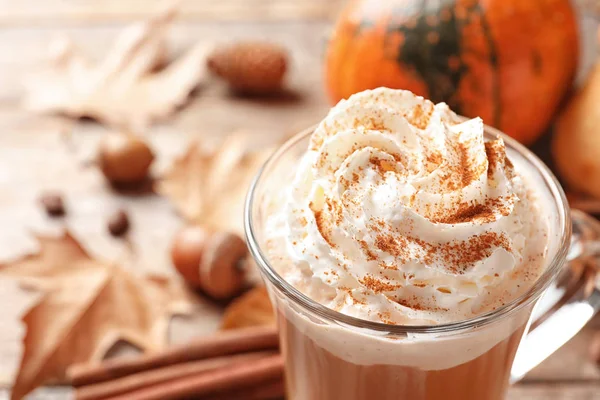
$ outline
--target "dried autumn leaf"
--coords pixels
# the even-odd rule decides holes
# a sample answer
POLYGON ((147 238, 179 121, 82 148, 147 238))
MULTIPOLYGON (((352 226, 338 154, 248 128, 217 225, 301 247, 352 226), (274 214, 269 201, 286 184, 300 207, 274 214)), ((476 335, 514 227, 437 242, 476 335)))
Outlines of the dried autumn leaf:
POLYGON ((157 191, 170 198, 180 213, 190 221, 214 228, 237 233, 243 235, 243 205, 245 196, 252 179, 271 152, 269 148, 259 151, 247 152, 249 138, 242 134, 235 134, 228 137, 215 152, 209 153, 202 150, 198 143, 193 143, 184 156, 176 161, 171 169, 157 185, 157 191))
POLYGON ((226 309, 221 325, 221 330, 236 329, 254 326, 270 325, 275 324, 275 318, 268 294, 265 288, 262 285, 251 290, 232 302, 226 309))
POLYGON ((23 342, 24 349, 17 377, 13 387, 11 399, 20 399, 36 387, 48 381, 65 381, 67 367, 73 364, 101 359, 109 348, 119 340, 124 340, 142 349, 153 350, 161 348, 165 343, 169 319, 172 315, 189 311, 190 305, 185 290, 163 278, 153 277, 136 277, 115 265, 109 265, 91 258, 75 239, 68 233, 59 238, 39 237, 40 252, 0 267, 0 273, 14 277, 43 292, 41 300, 22 317, 27 329, 23 342))
POLYGON ((61 113, 75 118, 90 117, 109 125, 126 130, 141 131, 154 121, 166 118, 185 102, 191 92, 207 73, 204 64, 208 48, 200 43, 162 70, 155 71, 165 60, 166 46, 166 31, 175 14, 174 8, 170 8, 147 21, 130 26, 122 31, 102 61, 94 63, 85 58, 68 39, 64 38, 51 44, 51 59, 47 70, 32 77, 26 84, 28 90, 25 105, 31 109, 40 112, 61 113))

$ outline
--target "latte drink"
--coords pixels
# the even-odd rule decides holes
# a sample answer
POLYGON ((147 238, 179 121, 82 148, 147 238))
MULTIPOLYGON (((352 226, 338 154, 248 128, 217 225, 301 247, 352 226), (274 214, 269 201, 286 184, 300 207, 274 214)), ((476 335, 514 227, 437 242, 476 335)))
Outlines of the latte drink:
MULTIPOLYGON (((519 327, 491 348, 475 358, 457 365, 445 364, 436 367, 432 365, 428 369, 407 365, 400 355, 394 363, 387 359, 366 364, 349 361, 321 346, 291 321, 281 316, 280 327, 282 331, 283 349, 287 358, 293 361, 286 366, 288 399, 313 399, 317 400, 344 399, 356 400, 360 399, 395 400, 401 399, 452 400, 498 400, 503 399, 508 383, 510 368, 522 334, 524 326, 519 327)), ((437 357, 451 356, 441 349, 437 357)), ((433 356, 433 354, 424 354, 424 358, 433 356)), ((398 340, 397 346, 403 346, 402 342, 398 340)), ((432 351, 423 347, 424 352, 432 351)), ((459 354, 456 359, 462 361, 459 354)))
POLYGON ((336 105, 314 130, 293 162, 281 166, 271 188, 261 197, 263 221, 262 251, 289 294, 269 285, 270 295, 277 312, 286 364, 286 380, 289 400, 493 400, 505 397, 511 365, 531 312, 533 301, 520 303, 546 269, 548 252, 555 252, 558 233, 551 232, 553 214, 546 191, 516 152, 511 153, 501 137, 486 135, 482 119, 461 119, 443 103, 435 104, 406 91, 381 88, 359 93, 336 105))

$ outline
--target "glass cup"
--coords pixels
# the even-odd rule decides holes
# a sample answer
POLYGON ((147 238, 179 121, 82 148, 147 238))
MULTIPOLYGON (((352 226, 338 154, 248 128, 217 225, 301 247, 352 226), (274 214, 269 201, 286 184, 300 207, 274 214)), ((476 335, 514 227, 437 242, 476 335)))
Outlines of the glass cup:
POLYGON ((286 282, 277 272, 280 266, 272 264, 266 249, 265 224, 271 204, 281 195, 283 186, 292 179, 298 160, 306 151, 313 128, 303 131, 283 145, 267 162, 257 176, 248 194, 245 213, 245 226, 248 245, 264 279, 277 316, 282 350, 286 365, 286 383, 288 400, 364 400, 368 399, 453 400, 488 400, 503 399, 510 381, 516 381, 573 336, 600 309, 600 294, 593 270, 598 252, 599 223, 577 210, 570 213, 564 193, 553 174, 534 154, 511 138, 492 128, 485 127, 485 137, 489 139, 501 136, 505 141, 508 157, 514 162, 518 160, 521 167, 530 168, 542 184, 552 202, 551 226, 558 234, 557 245, 548 250, 546 270, 530 289, 520 297, 495 310, 464 321, 430 326, 397 326, 363 320, 342 314, 317 303, 286 282), (568 268, 569 262, 578 262, 578 268, 568 268))

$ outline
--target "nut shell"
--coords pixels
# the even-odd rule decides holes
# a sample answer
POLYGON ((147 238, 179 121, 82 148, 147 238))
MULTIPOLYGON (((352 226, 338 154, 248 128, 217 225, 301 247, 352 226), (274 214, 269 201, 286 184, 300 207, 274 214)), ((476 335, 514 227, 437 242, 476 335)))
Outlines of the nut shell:
POLYGON ((213 298, 220 300, 228 299, 236 295, 243 289, 245 282, 245 272, 241 265, 241 261, 248 256, 248 252, 245 242, 236 234, 225 232, 217 232, 212 235, 206 244, 205 251, 200 266, 200 279, 201 289, 207 294, 213 298))
POLYGON ((66 212, 64 204, 63 197, 59 193, 51 192, 47 192, 42 194, 40 198, 40 202, 44 208, 47 214, 52 217, 57 217, 64 216, 66 212))
POLYGON ((173 264, 178 271, 190 285, 197 288, 201 288, 200 265, 205 247, 210 234, 207 230, 200 226, 193 225, 184 228, 175 235, 171 249, 171 257, 173 264))
POLYGON ((227 81, 231 88, 237 92, 256 95, 272 93, 280 90, 287 67, 287 53, 282 47, 268 42, 241 42, 235 44, 216 49, 208 58, 207 63, 210 70, 227 81))
POLYGON ((118 184, 128 184, 141 182, 147 177, 150 167, 154 159, 154 154, 147 144, 139 138, 134 136, 120 133, 111 133, 104 136, 99 145, 98 160, 99 165, 104 175, 110 182, 118 184))
POLYGON ((117 210, 114 214, 109 217, 107 225, 108 230, 111 235, 117 237, 125 235, 128 231, 130 227, 130 221, 128 215, 123 209, 117 210))

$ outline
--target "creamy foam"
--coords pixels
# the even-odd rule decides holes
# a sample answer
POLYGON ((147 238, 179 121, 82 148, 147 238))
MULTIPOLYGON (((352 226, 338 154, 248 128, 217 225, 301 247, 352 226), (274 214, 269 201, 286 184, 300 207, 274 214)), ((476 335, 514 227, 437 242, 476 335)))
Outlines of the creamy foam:
POLYGON ((293 182, 275 206, 267 225, 271 256, 286 261, 273 263, 284 278, 316 301, 343 313, 364 319, 393 324, 434 324, 465 319, 491 309, 511 300, 529 288, 542 272, 547 245, 548 220, 540 209, 536 191, 507 158, 502 138, 484 144, 482 120, 477 118, 463 122, 443 103, 436 105, 409 92, 381 88, 357 94, 335 106, 313 134, 308 150, 299 163, 293 182))

